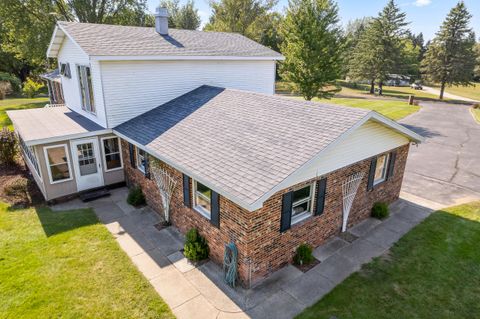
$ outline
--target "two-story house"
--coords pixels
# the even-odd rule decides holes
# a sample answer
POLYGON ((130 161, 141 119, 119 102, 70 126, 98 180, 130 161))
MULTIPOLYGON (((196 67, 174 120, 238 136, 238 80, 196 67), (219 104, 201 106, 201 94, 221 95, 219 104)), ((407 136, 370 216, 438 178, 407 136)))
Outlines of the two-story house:
POLYGON ((239 251, 239 276, 243 282, 260 278, 289 262, 299 244, 306 242, 315 246, 368 216, 373 203, 381 201, 390 203, 398 198, 410 143, 418 143, 423 139, 413 132, 373 111, 282 98, 274 95, 276 61, 284 59, 281 55, 239 34, 169 29, 165 11, 157 10, 155 28, 135 27, 63 22, 57 23, 47 54, 58 61, 64 106, 8 112, 19 138, 25 160, 47 201, 115 184, 140 185, 146 194, 147 203, 161 214, 163 207, 151 167, 164 167, 178 182, 172 198, 171 222, 182 231, 195 227, 208 239, 212 260, 222 262, 225 243, 235 241, 239 251))

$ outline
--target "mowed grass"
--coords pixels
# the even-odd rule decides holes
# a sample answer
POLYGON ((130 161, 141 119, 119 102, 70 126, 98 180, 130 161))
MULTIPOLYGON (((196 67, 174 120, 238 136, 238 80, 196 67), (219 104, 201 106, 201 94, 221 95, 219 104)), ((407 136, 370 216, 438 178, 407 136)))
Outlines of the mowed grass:
POLYGON ((480 305, 479 301, 480 291, 480 202, 472 203, 435 212, 395 244, 388 255, 374 260, 362 268, 360 272, 353 274, 313 306, 307 309, 297 317, 301 319, 314 318, 451 318, 480 318, 480 305))
POLYGON ((456 86, 446 87, 445 91, 449 93, 468 98, 480 101, 480 83, 471 83, 474 85, 472 86, 463 87, 465 86, 456 86))
POLYGON ((0 100, 0 128, 4 127, 6 126, 13 130, 12 124, 5 111, 11 110, 28 109, 33 108, 37 108, 45 106, 49 102, 48 98, 41 97, 39 98, 31 98, 33 99, 25 98, 8 98, 4 100, 0 100))
MULTIPOLYGON (((366 109, 373 110, 393 120, 398 120, 418 111, 421 108, 418 106, 410 105, 406 102, 395 100, 366 99, 362 98, 334 98, 328 99, 321 99, 315 98, 311 101, 322 103, 341 105, 346 106, 366 109)), ((294 96, 290 98, 303 100, 303 97, 294 96)))
POLYGON ((142 276, 118 245, 106 228, 98 222, 94 212, 88 209, 56 212, 44 207, 13 210, 6 204, 0 202, 0 318, 173 318, 170 310, 146 279, 142 276))

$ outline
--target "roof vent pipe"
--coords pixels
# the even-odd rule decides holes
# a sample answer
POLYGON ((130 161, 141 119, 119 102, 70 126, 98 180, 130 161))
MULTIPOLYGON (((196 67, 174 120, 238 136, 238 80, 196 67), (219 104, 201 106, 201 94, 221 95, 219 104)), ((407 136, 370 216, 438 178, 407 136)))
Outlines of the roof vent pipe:
POLYGON ((158 7, 157 9, 156 7, 155 22, 155 26, 156 32, 160 34, 161 35, 168 35, 168 16, 169 16, 167 8, 158 7))

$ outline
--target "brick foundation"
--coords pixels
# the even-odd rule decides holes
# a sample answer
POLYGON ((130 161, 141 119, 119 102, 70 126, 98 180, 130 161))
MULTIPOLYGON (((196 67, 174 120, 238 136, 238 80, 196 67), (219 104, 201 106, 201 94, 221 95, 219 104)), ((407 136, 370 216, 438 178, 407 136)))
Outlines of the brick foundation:
MULTIPOLYGON (((251 212, 247 211, 224 197, 220 196, 220 228, 213 226, 208 219, 183 204, 182 173, 150 156, 150 163, 152 174, 158 166, 167 169, 177 182, 176 189, 171 202, 171 222, 184 233, 194 226, 208 240, 210 251, 210 259, 220 264, 222 263, 225 244, 233 240, 238 247, 239 257, 239 280, 245 285, 255 282, 272 272, 291 262, 296 248, 302 243, 308 243, 315 247, 340 232, 342 220, 342 182, 353 173, 361 171, 365 173, 355 198, 349 217, 349 227, 368 217, 373 204, 378 201, 390 203, 398 198, 408 153, 409 145, 405 145, 396 149, 396 158, 393 176, 387 181, 375 186, 373 190, 367 192, 367 182, 371 158, 340 169, 318 178, 327 178, 327 187, 324 212, 319 216, 313 216, 293 226, 285 232, 280 233, 280 223, 282 200, 282 195, 295 187, 278 192, 266 201, 261 209, 251 212)), ((163 215, 160 195, 153 179, 148 179, 138 170, 131 167, 128 144, 122 140, 122 146, 127 185, 140 185, 145 193, 148 205, 163 215)), ((296 186, 306 185, 318 179, 312 179, 296 186)))

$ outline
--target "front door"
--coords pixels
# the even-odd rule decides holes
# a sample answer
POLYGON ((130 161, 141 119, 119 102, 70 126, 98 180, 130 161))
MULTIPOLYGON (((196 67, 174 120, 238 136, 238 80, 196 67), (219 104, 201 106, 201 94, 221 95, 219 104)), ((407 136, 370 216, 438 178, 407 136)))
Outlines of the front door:
POLYGON ((71 142, 72 152, 78 191, 80 191, 97 187, 103 186, 103 178, 98 141, 97 137, 88 139, 75 140, 71 142))

